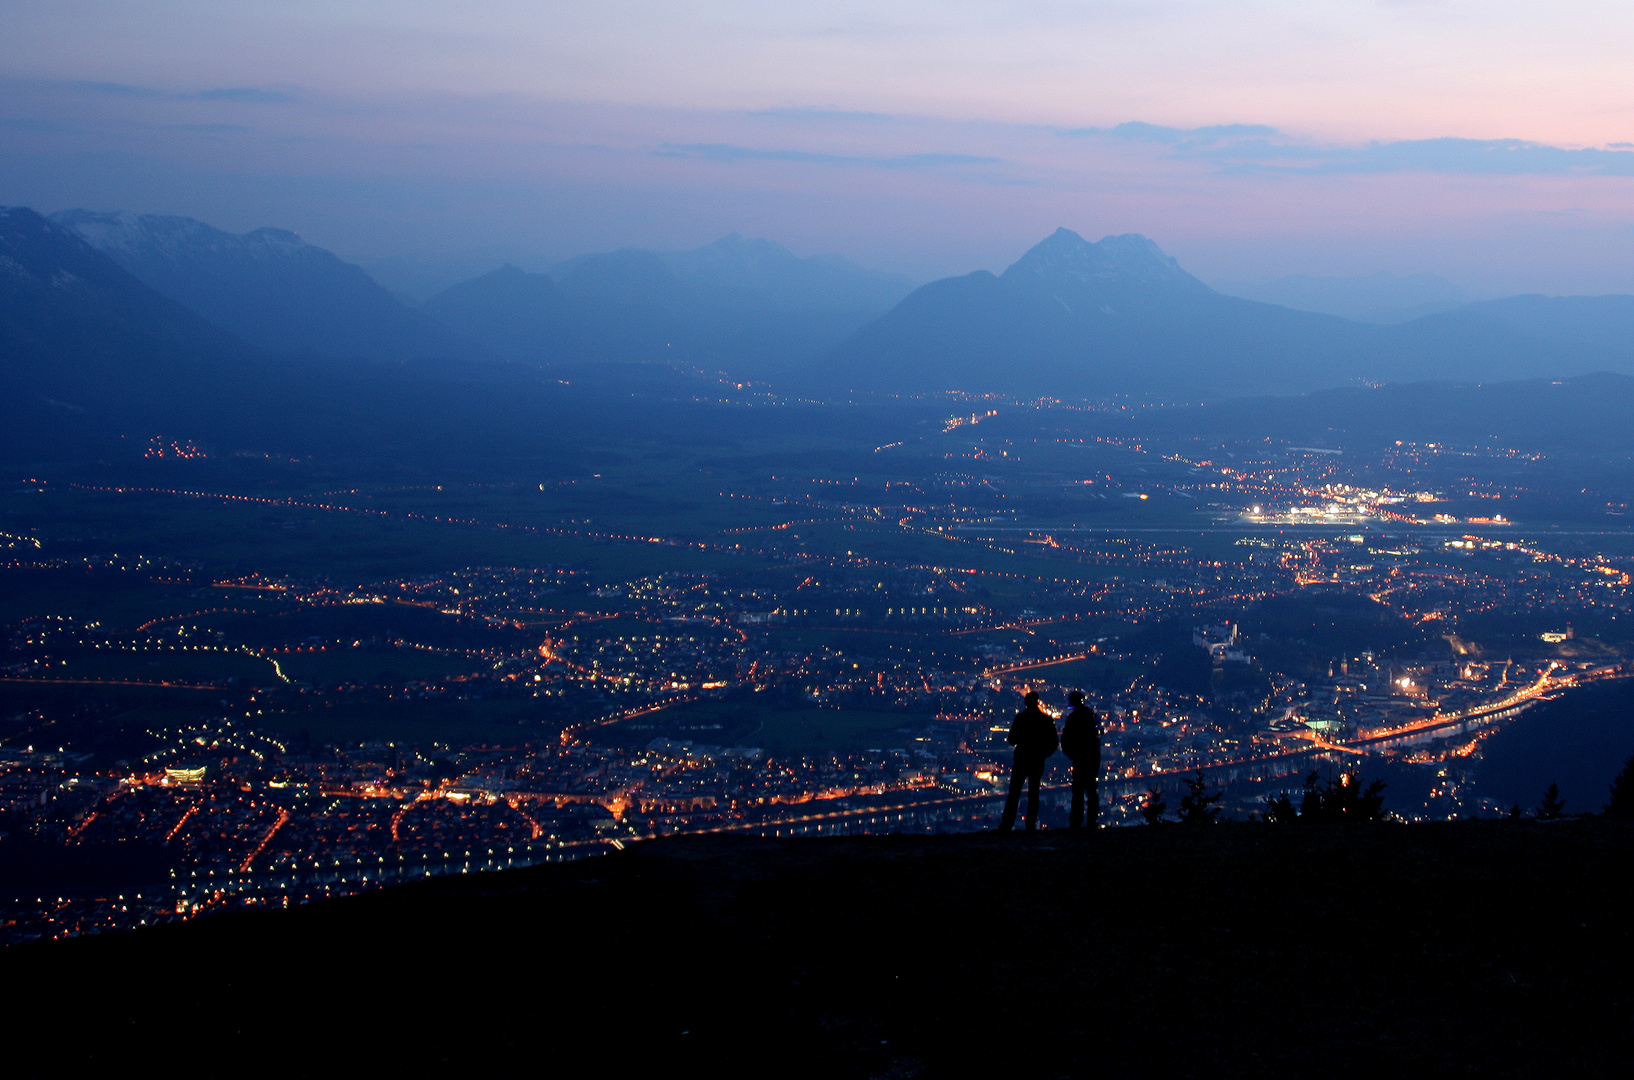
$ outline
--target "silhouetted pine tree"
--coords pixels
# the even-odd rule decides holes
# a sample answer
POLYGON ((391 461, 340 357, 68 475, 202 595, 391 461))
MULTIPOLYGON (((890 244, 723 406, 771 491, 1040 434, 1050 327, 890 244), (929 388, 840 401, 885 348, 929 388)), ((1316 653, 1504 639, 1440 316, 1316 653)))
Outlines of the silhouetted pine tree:
POLYGON ((1179 810, 1179 822, 1190 824, 1205 824, 1212 823, 1220 812, 1220 807, 1212 805, 1223 797, 1223 791, 1217 792, 1211 795, 1205 794, 1206 784, 1202 770, 1199 768, 1194 777, 1185 780, 1188 792, 1181 800, 1179 810))
POLYGON ((1266 806, 1265 819, 1270 822, 1281 823, 1291 823, 1299 821, 1299 809, 1293 805, 1289 793, 1285 792, 1275 798, 1265 797, 1266 806))
POLYGON ((1634 758, 1630 758, 1612 782, 1609 789, 1609 799, 1604 811, 1608 816, 1621 817, 1634 817, 1634 758))
POLYGON ((1365 788, 1361 786, 1358 773, 1342 773, 1323 782, 1318 771, 1312 771, 1303 782, 1303 795, 1297 812, 1287 792, 1275 799, 1267 799, 1267 820, 1275 822, 1376 821, 1383 819, 1383 791, 1387 785, 1381 781, 1375 781, 1365 788))
POLYGON ((1163 816, 1167 808, 1166 802, 1159 791, 1153 789, 1146 792, 1140 811, 1143 818, 1147 824, 1152 825, 1163 823, 1163 816))
POLYGON ((1543 820, 1551 820, 1561 818, 1566 802, 1559 797, 1558 783, 1552 780, 1545 792, 1538 808, 1538 817, 1543 820))

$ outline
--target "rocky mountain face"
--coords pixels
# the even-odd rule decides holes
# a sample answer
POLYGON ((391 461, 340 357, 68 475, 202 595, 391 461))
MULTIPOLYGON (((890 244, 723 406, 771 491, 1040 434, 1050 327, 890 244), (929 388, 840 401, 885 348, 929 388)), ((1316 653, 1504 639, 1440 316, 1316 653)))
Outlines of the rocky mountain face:
POLYGON ((1204 283, 1182 269, 1174 258, 1165 254, 1155 242, 1138 234, 1111 235, 1091 244, 1073 231, 1060 227, 1052 235, 1033 247, 1005 271, 1002 277, 1023 287, 1046 291, 1058 297, 1199 297, 1213 292, 1204 283))
POLYGON ((239 342, 175 302, 166 300, 77 236, 25 207, 0 208, 0 337, 14 366, 19 363, 72 350, 95 362, 111 359, 167 357, 177 361, 184 355, 231 353, 243 348, 239 342))
POLYGON ((231 234, 190 218, 68 210, 52 215, 52 221, 94 247, 157 292, 254 345, 283 353, 379 360, 433 357, 479 358, 485 353, 423 312, 410 308, 376 283, 363 270, 283 229, 262 228, 243 234, 231 234))

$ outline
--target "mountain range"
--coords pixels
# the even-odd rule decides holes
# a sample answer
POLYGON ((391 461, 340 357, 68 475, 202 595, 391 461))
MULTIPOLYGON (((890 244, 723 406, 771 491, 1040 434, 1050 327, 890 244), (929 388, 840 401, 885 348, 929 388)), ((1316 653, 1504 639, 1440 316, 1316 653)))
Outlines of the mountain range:
POLYGON ((753 377, 783 371, 818 358, 900 301, 913 287, 906 279, 867 270, 834 256, 797 257, 771 240, 745 238, 734 233, 702 248, 672 254, 633 249, 575 257, 545 274, 527 273, 511 265, 444 290, 426 302, 425 309, 458 332, 509 359, 531 361, 592 360, 679 362, 753 377))
POLYGON ((540 401, 479 385, 503 365, 443 360, 420 364, 332 358, 258 348, 152 288, 74 232, 26 208, 0 208, 0 456, 12 464, 51 459, 99 460, 142 455, 144 442, 156 436, 195 439, 225 449, 358 456, 437 454, 457 445, 490 444, 499 452, 514 450, 507 411, 540 401))
MULTIPOLYGON (((417 311, 332 254, 275 229, 235 236, 186 219, 64 213, 49 219, 23 207, 0 210, 0 439, 10 457, 53 445, 58 453, 100 453, 118 439, 172 433, 242 444, 353 454, 432 453, 436 445, 493 455, 545 454, 539 410, 563 409, 562 367, 608 372, 598 385, 684 399, 715 393, 669 372, 703 366, 821 397, 864 395, 882 402, 952 390, 1010 395, 1241 403, 1214 415, 1272 430, 1288 410, 1329 427, 1348 418, 1384 434, 1406 416, 1471 414, 1470 433, 1500 439, 1505 431, 1570 435, 1575 414, 1599 432, 1634 405, 1634 379, 1573 380, 1589 372, 1634 373, 1634 297, 1518 297, 1474 303, 1397 326, 1379 326, 1222 295, 1192 276, 1148 238, 1127 234, 1092 243, 1062 228, 997 276, 983 271, 918 287, 832 259, 799 259, 774 243, 731 236, 696 251, 668 254, 629 250, 572 259, 545 275, 505 267, 446 291, 417 311), (1537 392, 1477 385, 1537 378, 1537 392), (1353 389, 1292 402, 1287 395, 1349 386, 1353 389)), ((590 430, 562 415, 550 423, 551 455, 563 456, 590 430)))
POLYGON ((86 241, 154 290, 255 346, 284 353, 380 359, 433 356, 480 357, 485 351, 458 336, 435 319, 403 304, 357 267, 283 229, 263 228, 235 235, 186 217, 91 212, 77 209, 52 214, 52 222, 86 241))
POLYGON ((379 286, 364 270, 284 229, 265 228, 237 235, 185 217, 72 210, 51 214, 50 221, 82 239, 156 291, 256 347, 287 354, 378 360, 432 357, 529 361, 677 362, 760 375, 812 361, 899 302, 914 286, 905 279, 864 269, 837 256, 797 257, 777 243, 733 234, 697 250, 669 253, 630 249, 580 256, 540 275, 508 265, 443 290, 419 306, 379 286))
MULTIPOLYGON (((450 470, 522 470, 544 476, 578 468, 590 456, 623 453, 646 438, 718 446, 729 454, 735 438, 757 438, 802 420, 810 408, 739 410, 726 422, 717 378, 684 374, 665 364, 594 363, 550 366, 453 357, 360 358, 257 347, 149 286, 78 233, 27 208, 0 208, 0 462, 14 467, 52 460, 90 462, 139 458, 153 438, 196 440, 224 460, 321 456, 328 460, 450 470), (617 403, 617 422, 606 421, 610 403, 617 403)), ((829 411, 818 422, 830 434, 853 422, 829 411)), ((879 441, 865 417, 857 439, 879 441)))
POLYGON ((1509 379, 1586 373, 1597 370, 1634 371, 1634 297, 1517 297, 1474 304, 1395 326, 1380 326, 1223 295, 1186 272, 1153 242, 1139 235, 1109 236, 1095 243, 1060 228, 997 276, 985 271, 929 283, 803 373, 808 387, 827 392, 865 392, 895 395, 947 391, 1079 397, 1127 394, 1166 401, 1294 393, 1360 383, 1509 379))

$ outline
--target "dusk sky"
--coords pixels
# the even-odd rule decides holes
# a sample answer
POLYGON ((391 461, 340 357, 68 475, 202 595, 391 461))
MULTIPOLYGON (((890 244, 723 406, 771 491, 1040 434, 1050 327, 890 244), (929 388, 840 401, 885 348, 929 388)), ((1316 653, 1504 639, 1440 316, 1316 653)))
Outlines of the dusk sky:
POLYGON ((1440 273, 1474 292, 1634 292, 1634 5, 1613 0, 1171 0, 1167 2, 695 2, 405 2, 23 0, 8 6, 0 55, 0 203, 186 214, 235 231, 281 225, 354 260, 491 249, 538 262, 622 246, 690 248, 732 231, 778 239, 800 254, 833 252, 921 279, 1005 265, 1060 224, 1088 235, 1143 232, 1212 283, 1284 274, 1440 273))

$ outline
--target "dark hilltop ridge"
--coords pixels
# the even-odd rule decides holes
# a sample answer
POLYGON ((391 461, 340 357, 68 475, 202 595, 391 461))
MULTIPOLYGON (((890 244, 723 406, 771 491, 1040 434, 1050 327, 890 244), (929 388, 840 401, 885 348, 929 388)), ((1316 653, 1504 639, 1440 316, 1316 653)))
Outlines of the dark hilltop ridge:
POLYGON ((299 1067, 412 1075, 478 1068, 519 1070, 568 1051, 607 1070, 663 1068, 665 1075, 951 1077, 1001 1072, 1051 1077, 1100 1074, 1208 1077, 1335 1074, 1621 1075, 1633 1013, 1626 875, 1634 829, 1610 819, 1357 826, 1246 825, 1135 827, 1090 833, 775 840, 714 836, 652 841, 602 859, 419 884, 286 910, 227 915, 142 931, 17 947, 3 954, 7 983, 26 990, 9 1010, 17 1076, 113 1067, 143 1053, 256 1073, 299 1067))

